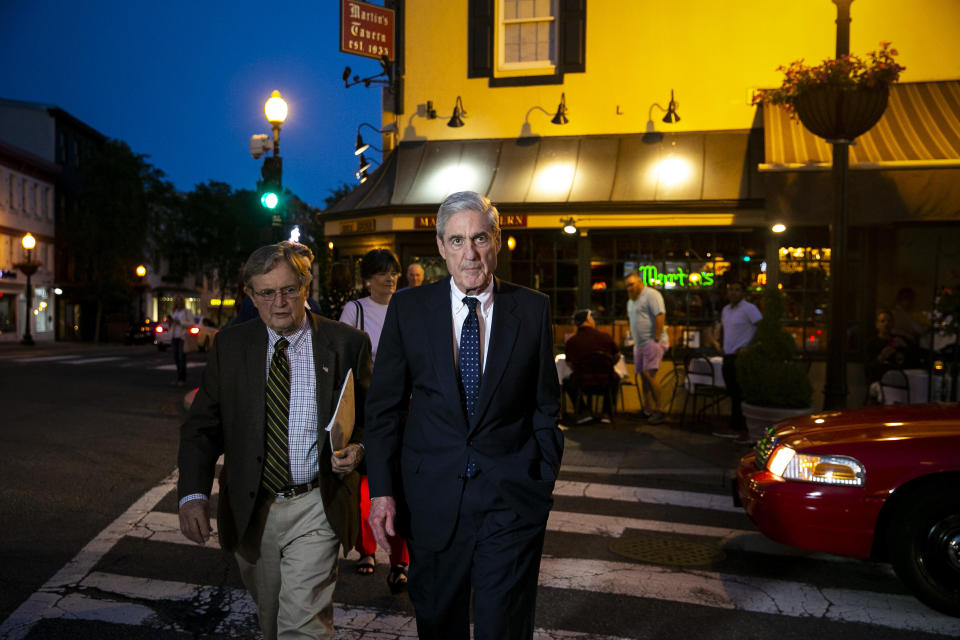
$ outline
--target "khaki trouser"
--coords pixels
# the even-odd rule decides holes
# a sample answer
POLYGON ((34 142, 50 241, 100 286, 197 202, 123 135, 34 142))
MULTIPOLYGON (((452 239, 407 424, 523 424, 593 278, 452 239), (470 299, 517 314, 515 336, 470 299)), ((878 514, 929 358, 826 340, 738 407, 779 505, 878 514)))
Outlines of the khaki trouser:
POLYGON ((252 564, 235 553, 243 582, 256 603, 259 622, 265 640, 334 639, 332 598, 338 571, 339 540, 327 521, 319 488, 288 499, 278 498, 270 505, 261 541, 259 559, 252 564))

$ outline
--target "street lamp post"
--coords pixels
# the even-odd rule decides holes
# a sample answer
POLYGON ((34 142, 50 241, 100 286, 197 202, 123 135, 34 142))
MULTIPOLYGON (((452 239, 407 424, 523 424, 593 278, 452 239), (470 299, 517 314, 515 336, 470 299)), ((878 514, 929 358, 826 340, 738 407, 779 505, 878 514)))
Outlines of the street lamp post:
MULTIPOLYGON (((267 184, 277 190, 276 197, 280 198, 282 191, 282 159, 279 152, 279 143, 280 129, 287 116, 288 108, 279 91, 274 90, 264 106, 265 115, 272 128, 273 158, 265 158, 264 165, 264 177, 267 184)), ((274 210, 272 220, 273 240, 276 242, 282 239, 282 226, 285 213, 283 205, 274 204, 273 206, 265 205, 274 210)))
POLYGON ((21 240, 21 244, 25 251, 25 261, 14 265, 14 267, 20 270, 26 277, 26 292, 25 327, 21 344, 31 346, 35 344, 31 332, 31 323, 33 296, 33 292, 31 280, 32 275, 36 273, 41 264, 37 262, 32 262, 32 251, 36 245, 36 239, 28 232, 21 240))
POLYGON ((138 323, 144 321, 144 292, 146 289, 145 280, 146 270, 145 266, 141 264, 136 267, 136 273, 138 280, 137 288, 139 292, 139 314, 138 323))
MULTIPOLYGON (((830 278, 831 300, 830 329, 828 335, 827 371, 824 392, 824 409, 841 409, 845 407, 847 395, 845 346, 846 338, 846 295, 845 272, 847 268, 848 228, 848 190, 849 140, 833 141, 832 177, 834 196, 834 215, 831 227, 831 263, 830 278)), ((853 0, 832 0, 837 8, 836 31, 836 59, 849 54, 850 20, 850 5, 853 0)))

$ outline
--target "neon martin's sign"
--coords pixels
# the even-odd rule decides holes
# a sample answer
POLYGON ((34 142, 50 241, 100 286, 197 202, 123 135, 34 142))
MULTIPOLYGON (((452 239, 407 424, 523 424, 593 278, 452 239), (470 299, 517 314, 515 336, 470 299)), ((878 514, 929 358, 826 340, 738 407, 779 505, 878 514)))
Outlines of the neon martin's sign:
POLYGON ((660 273, 655 265, 643 265, 638 267, 638 273, 644 285, 663 286, 667 288, 702 288, 714 286, 715 272, 687 272, 678 267, 676 273, 660 273))

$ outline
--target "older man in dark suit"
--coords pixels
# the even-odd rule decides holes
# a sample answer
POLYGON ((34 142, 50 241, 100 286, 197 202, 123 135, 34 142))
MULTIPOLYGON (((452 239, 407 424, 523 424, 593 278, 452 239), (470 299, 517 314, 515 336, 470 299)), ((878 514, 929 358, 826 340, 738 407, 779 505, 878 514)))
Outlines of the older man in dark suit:
POLYGON ((500 241, 499 214, 489 200, 473 192, 459 192, 444 199, 437 216, 437 243, 451 278, 397 293, 388 308, 368 400, 365 436, 372 507, 370 522, 379 543, 384 546, 398 524, 409 543, 411 562, 409 592, 415 608, 420 639, 465 640, 469 637, 469 608, 472 587, 475 639, 531 639, 540 559, 553 488, 560 465, 563 441, 558 422, 560 388, 553 359, 553 339, 549 298, 539 293, 494 278, 500 241), (399 478, 394 477, 395 462, 399 464, 399 478))
POLYGON ((214 342, 197 396, 182 427, 179 457, 180 527, 186 538, 203 545, 210 536, 209 500, 218 456, 226 454, 220 477, 218 520, 221 547, 235 553, 244 583, 256 602, 263 638, 334 638, 332 596, 336 578, 339 547, 351 548, 357 533, 359 476, 354 471, 362 456, 362 410, 370 375, 370 344, 366 334, 305 310, 312 256, 308 248, 287 241, 255 250, 245 264, 244 283, 258 310, 259 318, 221 331, 214 342), (340 391, 350 368, 354 372, 357 425, 349 444, 333 452, 325 429, 336 407, 340 391))

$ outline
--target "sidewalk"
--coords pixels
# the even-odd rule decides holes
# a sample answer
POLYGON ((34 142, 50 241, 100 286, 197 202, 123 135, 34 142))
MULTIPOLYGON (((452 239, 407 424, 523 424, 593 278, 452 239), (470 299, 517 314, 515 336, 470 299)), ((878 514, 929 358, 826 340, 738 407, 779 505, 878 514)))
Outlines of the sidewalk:
POLYGON ((698 424, 678 425, 679 416, 671 416, 667 422, 657 425, 650 425, 630 412, 616 414, 613 425, 563 426, 565 439, 563 470, 567 473, 601 473, 624 477, 655 476, 672 476, 687 482, 693 481, 725 488, 729 486, 729 479, 740 458, 751 450, 748 446, 736 444, 732 440, 715 437, 710 433, 716 425, 698 424))

